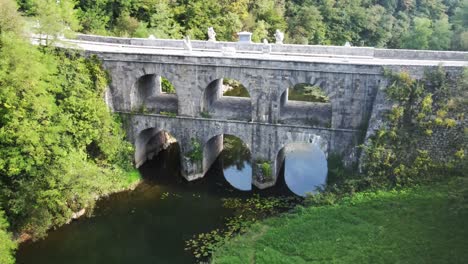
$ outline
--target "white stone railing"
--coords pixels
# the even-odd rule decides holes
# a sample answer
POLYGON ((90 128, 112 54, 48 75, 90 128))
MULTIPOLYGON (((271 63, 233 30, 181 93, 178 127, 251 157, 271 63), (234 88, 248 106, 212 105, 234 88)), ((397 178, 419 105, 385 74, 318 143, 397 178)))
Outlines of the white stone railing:
MULTIPOLYGON (((270 44, 272 48, 271 52, 277 54, 304 54, 330 56, 352 56, 369 57, 383 59, 428 60, 443 60, 468 61, 468 52, 452 51, 409 50, 399 49, 382 49, 370 47, 356 47, 334 46, 311 45, 275 44, 270 44)), ((78 34, 77 39, 83 41, 98 42, 125 45, 144 46, 165 49, 184 49, 183 40, 157 39, 129 38, 112 37, 92 35, 78 34)), ((222 50, 228 48, 233 48, 237 51, 244 52, 254 52, 263 53, 264 44, 258 43, 220 42, 215 42, 192 40, 191 45, 194 50, 222 50)))

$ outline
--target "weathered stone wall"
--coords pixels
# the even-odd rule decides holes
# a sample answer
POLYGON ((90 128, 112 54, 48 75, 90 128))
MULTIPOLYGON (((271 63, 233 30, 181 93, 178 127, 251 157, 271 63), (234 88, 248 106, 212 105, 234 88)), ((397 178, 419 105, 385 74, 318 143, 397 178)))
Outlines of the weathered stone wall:
MULTIPOLYGON (((260 188, 272 186, 276 181, 276 174, 281 161, 281 150, 288 144, 300 142, 316 144, 326 153, 336 153, 342 155, 346 165, 358 161, 357 146, 362 143, 365 133, 368 138, 380 124, 384 112, 392 105, 384 97, 382 88, 387 86, 383 65, 339 62, 332 63, 266 59, 261 57, 252 58, 209 56, 162 55, 139 53, 95 52, 87 51, 88 55, 97 55, 102 59, 104 67, 109 71, 112 81, 106 96, 106 101, 111 102, 114 110, 126 116, 128 135, 136 147, 135 163, 140 164, 159 146, 152 139, 160 131, 167 131, 175 137, 180 144, 182 173, 189 181, 203 176, 223 148, 220 139, 223 134, 233 135, 244 141, 252 152, 253 183, 260 188), (296 102, 288 104, 286 94, 289 87, 305 83, 320 87, 330 99, 330 104, 312 107, 296 102), (250 98, 222 97, 221 83, 223 78, 234 79, 243 84, 250 94, 250 98), (166 77, 176 89, 176 95, 160 94, 160 85, 156 80, 160 77, 166 77), (193 138, 202 144, 204 149, 203 160, 194 161, 190 159, 193 138), (265 178, 258 165, 268 161, 273 171, 273 178, 265 178), (177 113, 177 118, 157 115, 162 110, 177 113), (206 110, 213 119, 206 118, 206 110), (233 121, 227 119, 237 119, 243 121, 233 121), (143 104, 145 111, 140 111, 143 104), (281 124, 285 119, 288 124, 281 124)), ((384 66, 392 71, 408 71, 413 77, 420 78, 428 67, 415 65, 411 66, 401 65, 384 66)), ((461 70, 456 67, 446 67, 449 73, 461 70)), ((127 41, 131 44, 138 40, 115 39, 116 42, 127 41)), ((353 51, 368 52, 364 49, 354 48, 353 51)), ((290 50, 299 50, 304 47, 294 46, 290 50)), ((220 45, 216 43, 209 44, 203 41, 202 45, 220 45)), ((380 56, 392 56, 391 52, 380 56)), ((347 48, 337 47, 341 51, 347 48)))
MULTIPOLYGON (((125 111, 130 112, 138 109, 133 97, 128 95, 136 94, 137 84, 140 77, 150 74, 166 77, 175 87, 178 100, 178 116, 200 117, 205 107, 206 98, 205 93, 209 84, 216 80, 226 77, 240 81, 249 92, 251 103, 251 120, 257 122, 278 123, 280 119, 281 95, 290 87, 300 83, 309 83, 321 87, 329 97, 332 110, 331 128, 359 129, 368 119, 379 83, 383 78, 383 67, 372 65, 361 65, 273 61, 266 61, 251 59, 169 56, 136 54, 100 53, 99 55, 112 76, 111 91, 115 111, 125 111)), ((147 104, 148 109, 153 108, 147 104)))

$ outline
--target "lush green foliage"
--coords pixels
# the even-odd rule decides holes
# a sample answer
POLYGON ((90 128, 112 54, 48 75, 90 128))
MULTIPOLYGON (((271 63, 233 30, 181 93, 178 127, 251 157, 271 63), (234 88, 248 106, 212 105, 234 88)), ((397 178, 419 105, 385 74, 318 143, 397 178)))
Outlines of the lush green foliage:
POLYGON ((16 243, 12 241, 12 239, 11 235, 7 230, 9 225, 7 221, 4 216, 4 212, 0 210, 0 263, 5 264, 13 264, 15 263, 14 259, 13 252, 16 248, 16 243))
MULTIPOLYGON (((66 223, 73 213, 85 207, 92 207, 98 197, 127 187, 132 176, 127 176, 126 170, 131 169, 130 154, 133 151, 131 145, 123 140, 124 136, 118 118, 111 115, 103 99, 104 92, 107 86, 108 78, 96 58, 85 59, 76 54, 66 53, 48 48, 37 48, 20 38, 15 30, 4 30, 0 36, 0 205, 4 209, 13 231, 18 232, 26 232, 37 238, 44 236, 49 228, 66 223)), ((0 28, 11 28, 3 26, 3 20, 0 28)))
POLYGON ((455 182, 448 185, 444 184, 398 191, 384 191, 359 193, 342 199, 333 206, 298 207, 292 213, 273 218, 254 224, 246 234, 236 237, 214 252, 212 263, 378 263, 394 263, 398 262, 413 263, 464 263, 468 257, 466 249, 468 234, 466 223, 468 216, 468 209, 453 211, 451 198, 447 196, 447 191, 460 189, 460 185, 455 182))
POLYGON ((56 25, 65 24, 74 29, 80 29, 86 33, 123 36, 147 37, 151 34, 160 38, 182 38, 185 34, 194 39, 207 39, 207 28, 213 26, 219 40, 235 40, 239 31, 244 30, 253 32, 253 41, 260 42, 265 38, 273 42, 275 29, 279 29, 286 32, 286 43, 309 44, 328 44, 343 45, 347 40, 357 46, 369 46, 399 48, 434 49, 457 49, 468 50, 468 34, 467 27, 468 0, 426 0, 422 1, 410 0, 347 0, 343 1, 325 0, 189 0, 84 0, 78 1, 64 0, 56 4, 56 0, 17 0, 24 12, 41 18, 41 32, 58 32, 56 25))
POLYGON ((175 88, 170 82, 170 81, 163 77, 161 77, 161 88, 162 92, 171 94, 175 94, 176 92, 175 88))
POLYGON ((261 165, 262 175, 266 178, 270 179, 272 176, 272 171, 271 164, 268 162, 265 162, 261 163, 261 165))
POLYGON ((188 155, 191 161, 196 162, 201 162, 203 159, 203 148, 201 143, 197 140, 193 138, 191 140, 191 150, 188 155))

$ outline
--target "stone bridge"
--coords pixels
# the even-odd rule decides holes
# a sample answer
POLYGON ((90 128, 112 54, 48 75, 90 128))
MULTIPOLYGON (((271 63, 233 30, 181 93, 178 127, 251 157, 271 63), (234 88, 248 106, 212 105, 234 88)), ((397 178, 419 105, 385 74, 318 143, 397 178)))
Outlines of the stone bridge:
POLYGON ((80 35, 78 40, 68 42, 85 50, 87 55, 97 55, 110 74, 112 82, 105 99, 111 108, 125 117, 125 123, 129 138, 135 145, 135 162, 138 167, 168 144, 167 133, 171 134, 180 144, 182 174, 188 181, 202 177, 221 152, 223 145, 223 135, 229 134, 240 138, 249 148, 252 154, 253 184, 262 189, 275 184, 278 172, 284 158, 283 148, 290 143, 301 142, 316 144, 326 153, 340 154, 348 164, 358 161, 358 144, 362 144, 370 122, 381 112, 382 90, 388 84, 383 74, 385 68, 395 71, 407 71, 419 78, 426 68, 442 64, 450 73, 459 72, 462 67, 467 65, 467 53, 457 52, 430 52, 379 50, 371 48, 360 48, 288 45, 273 45, 270 54, 263 53, 262 44, 248 44, 194 41, 192 51, 183 50, 182 41, 109 38, 85 35, 80 35), (297 102, 288 99, 288 88, 298 84, 308 84, 320 87, 330 99, 328 103, 297 102), (237 80, 247 88, 250 98, 231 97, 223 96, 221 81, 226 78, 237 80), (175 95, 162 92, 162 77, 166 78, 176 89, 175 95), (267 162, 271 168, 271 174, 267 175, 260 167, 267 162), (230 53, 223 52, 226 47, 231 47, 230 53))

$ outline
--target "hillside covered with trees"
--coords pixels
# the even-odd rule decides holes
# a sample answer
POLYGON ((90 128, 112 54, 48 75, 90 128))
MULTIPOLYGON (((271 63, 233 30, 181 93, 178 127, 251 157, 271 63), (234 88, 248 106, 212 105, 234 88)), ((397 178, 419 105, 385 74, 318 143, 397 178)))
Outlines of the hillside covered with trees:
POLYGON ((103 98, 108 81, 107 74, 101 67, 96 58, 85 59, 76 54, 65 52, 49 47, 36 47, 32 45, 23 30, 24 20, 17 11, 16 2, 9 0, 0 0, 0 263, 5 264, 15 263, 12 253, 16 246, 12 239, 10 232, 35 239, 43 237, 50 228, 59 226, 69 222, 73 214, 85 208, 92 208, 98 197, 126 188, 136 180, 132 173, 131 154, 133 150, 130 144, 124 140, 124 135, 119 120, 110 113, 103 98))
MULTIPOLYGON (((231 0, 79 0, 63 0, 59 2, 63 8, 74 9, 65 12, 64 20, 68 20, 72 29, 91 34, 139 37, 147 37, 151 34, 158 38, 181 38, 187 34, 195 39, 206 39, 206 31, 208 27, 213 26, 219 40, 233 40, 237 38, 236 33, 242 30, 253 32, 253 40, 258 42, 265 38, 273 42, 275 29, 280 29, 286 33, 285 43, 305 44, 343 45, 347 41, 356 46, 369 46, 395 48, 449 50, 468 50, 468 0, 231 0)), ((45 8, 52 15, 56 14, 53 5, 57 5, 55 0, 18 0, 21 10, 30 16, 41 14, 45 8)))

